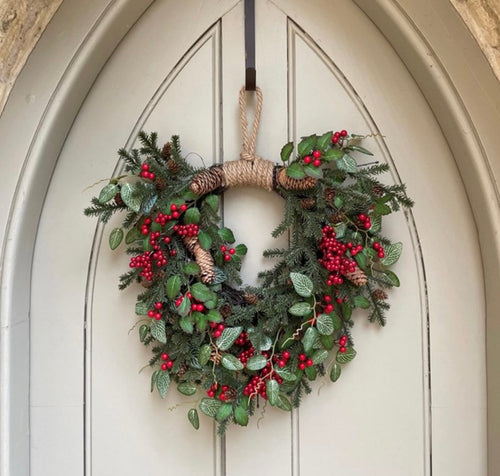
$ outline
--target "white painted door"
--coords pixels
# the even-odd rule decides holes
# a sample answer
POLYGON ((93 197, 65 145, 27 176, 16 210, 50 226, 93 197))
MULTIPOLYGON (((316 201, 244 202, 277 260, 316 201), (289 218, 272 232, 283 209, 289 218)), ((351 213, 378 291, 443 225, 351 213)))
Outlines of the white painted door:
MULTIPOLYGON (((392 306, 387 327, 381 331, 359 315, 354 332, 359 356, 348 366, 337 384, 318 384, 292 416, 269 408, 257 426, 257 416, 247 428, 231 428, 222 442, 216 437, 211 422, 203 418, 199 432, 192 429, 185 416, 192 399, 171 393, 166 401, 149 392, 150 370, 139 371, 150 357, 130 328, 134 325, 135 289, 118 292, 117 278, 128 266, 124 253, 109 251, 105 240, 110 228, 98 229, 80 213, 98 189, 84 190, 87 185, 112 175, 117 163, 115 150, 122 145, 132 146, 139 129, 157 130, 165 142, 171 134, 180 134, 184 151, 205 164, 238 158, 240 145, 236 97, 244 79, 243 2, 156 1, 124 39, 99 76, 76 120, 60 156, 44 206, 36 242, 31 301, 31 471, 34 476, 94 475, 249 475, 253 474, 300 475, 326 474, 403 476, 485 474, 484 310, 482 276, 476 233, 463 187, 451 155, 428 106, 402 63, 371 21, 349 1, 257 1, 257 81, 264 93, 264 108, 257 149, 260 156, 278 160, 280 147, 287 141, 311 133, 343 128, 354 132, 378 135, 367 145, 392 166, 387 181, 405 181, 417 205, 413 213, 391 217, 386 232, 404 243, 405 253, 396 270, 403 286, 390 294, 392 306)), ((280 199, 261 190, 234 190, 225 194, 224 221, 250 249, 243 268, 245 281, 251 284, 262 265, 261 251, 275 244, 269 234, 283 213, 280 199)))

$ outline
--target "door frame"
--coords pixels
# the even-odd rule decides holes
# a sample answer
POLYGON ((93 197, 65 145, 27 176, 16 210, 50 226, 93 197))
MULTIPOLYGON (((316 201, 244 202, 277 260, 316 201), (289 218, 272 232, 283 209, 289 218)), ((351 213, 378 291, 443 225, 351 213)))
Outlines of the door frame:
MULTIPOLYGON (((10 160, 2 159, 6 179, 0 191, 0 202, 7 205, 0 209, 2 224, 0 231, 3 244, 0 287, 0 476, 26 476, 30 475, 29 458, 29 363, 30 337, 29 328, 31 268, 37 227, 46 193, 61 149, 88 91, 115 48, 154 0, 95 0, 87 2, 64 0, 18 78, 0 120, 0 140, 10 160), (60 44, 60 31, 65 32, 63 52, 54 55, 54 44, 60 44)), ((496 398, 500 393, 500 294, 495 290, 500 278, 500 197, 496 184, 500 176, 500 143, 500 136, 494 132, 500 124, 500 86, 480 48, 448 0, 436 0, 430 8, 428 2, 413 2, 408 0, 353 0, 387 38, 414 78, 432 109, 453 154, 472 208, 483 258, 486 309, 488 393, 488 460, 489 474, 500 474, 500 456, 493 450, 500 446, 500 404, 496 398)))

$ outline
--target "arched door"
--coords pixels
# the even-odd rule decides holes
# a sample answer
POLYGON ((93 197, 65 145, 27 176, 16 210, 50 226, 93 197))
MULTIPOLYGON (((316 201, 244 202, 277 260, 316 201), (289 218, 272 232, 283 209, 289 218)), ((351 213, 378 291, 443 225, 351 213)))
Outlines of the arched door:
MULTIPOLYGON (((260 156, 277 159, 281 146, 291 139, 319 131, 342 128, 375 136, 369 146, 392 167, 389 181, 405 181, 417 204, 413 214, 398 214, 388 224, 388 232, 403 242, 405 253, 397 269, 403 285, 392 293, 390 320, 383 332, 358 317, 355 332, 359 354, 336 384, 318 385, 291 416, 268 408, 258 426, 256 417, 248 428, 231 428, 221 441, 208 420, 203 420, 199 432, 192 430, 185 417, 187 399, 171 392, 166 402, 149 393, 149 370, 139 371, 149 356, 129 330, 134 324, 135 291, 118 292, 117 277, 126 268, 126 258, 100 242, 110 229, 98 229, 80 213, 95 190, 81 192, 86 186, 111 175, 116 166, 116 149, 122 145, 133 146, 138 129, 156 130, 165 141, 172 134, 180 134, 184 150, 207 164, 237 158, 240 146, 236 99, 244 73, 243 2, 155 2, 133 27, 107 63, 82 106, 59 157, 44 206, 36 240, 31 299, 31 471, 33 475, 222 474, 244 476, 258 471, 268 474, 324 474, 375 475, 485 474, 484 356, 482 351, 484 314, 482 274, 474 223, 454 161, 422 94, 388 43, 366 16, 349 1, 290 2, 265 0, 256 2, 257 81, 264 93, 264 108, 257 149, 260 156)), ((282 215, 280 198, 257 190, 234 190, 226 194, 224 220, 250 248, 243 270, 249 284, 263 265, 261 251, 275 244, 269 234, 282 215)))

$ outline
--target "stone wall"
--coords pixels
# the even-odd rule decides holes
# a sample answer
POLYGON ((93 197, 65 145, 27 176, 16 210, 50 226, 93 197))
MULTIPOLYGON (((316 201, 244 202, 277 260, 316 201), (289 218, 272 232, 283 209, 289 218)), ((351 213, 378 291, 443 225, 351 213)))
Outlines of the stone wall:
MULTIPOLYGON (((4 106, 16 78, 43 31, 63 0, 0 0, 0 114, 4 106)), ((500 0, 450 0, 461 16, 478 42, 489 61, 495 73, 500 81, 500 0)))

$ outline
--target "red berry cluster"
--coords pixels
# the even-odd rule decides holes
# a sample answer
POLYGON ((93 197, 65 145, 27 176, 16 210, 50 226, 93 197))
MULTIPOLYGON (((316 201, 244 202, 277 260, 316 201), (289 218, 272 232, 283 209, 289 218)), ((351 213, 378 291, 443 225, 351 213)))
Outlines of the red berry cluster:
POLYGON ((323 303, 323 309, 324 313, 328 314, 332 312, 334 310, 334 306, 332 303, 332 296, 331 295, 327 295, 323 296, 324 305, 323 303))
POLYGON ((149 166, 147 163, 143 163, 145 164, 142 164, 140 176, 147 179, 154 180, 155 176, 155 174, 151 172, 149 172, 149 166))
POLYGON ((151 254, 148 250, 142 254, 131 258, 129 265, 132 268, 142 268, 141 273, 140 271, 140 276, 144 278, 148 281, 151 281, 153 277, 152 264, 151 254))
POLYGON ((307 165, 312 163, 315 167, 320 167, 322 163, 321 159, 322 153, 318 150, 314 150, 312 156, 308 155, 303 158, 304 163, 307 165))
POLYGON ((207 393, 208 397, 213 398, 216 396, 218 391, 220 390, 220 393, 218 394, 218 398, 220 401, 224 401, 228 400, 228 395, 225 393, 228 392, 230 388, 228 385, 224 385, 220 386, 218 383, 214 383, 207 391, 207 393))
POLYGON ((212 322, 211 321, 210 326, 213 331, 213 335, 216 339, 217 338, 221 336, 224 329, 225 329, 225 325, 222 323, 218 323, 212 322))
POLYGON ((202 312, 205 310, 205 306, 201 302, 197 301, 191 304, 191 310, 194 311, 198 312, 202 312))
POLYGON ((378 257, 381 259, 385 257, 385 251, 381 244, 377 242, 374 242, 372 246, 375 251, 377 251, 378 257))
POLYGON ((247 333, 243 331, 240 335, 235 341, 235 345, 243 348, 237 358, 243 363, 244 367, 246 367, 246 364, 249 359, 254 356, 255 350, 250 341, 247 333))
POLYGON ((319 249, 323 254, 319 261, 330 273, 327 280, 327 286, 338 285, 343 284, 343 278, 347 273, 355 271, 356 263, 354 260, 346 256, 345 255, 348 249, 347 245, 341 242, 336 239, 336 234, 332 226, 327 225, 323 227, 323 236, 320 241, 319 245, 319 249))
POLYGON ((300 370, 305 370, 306 367, 309 367, 313 365, 314 364, 312 359, 308 358, 307 357, 304 353, 302 353, 298 355, 299 362, 298 366, 300 370))
POLYGON ((165 371, 166 370, 171 369, 174 364, 173 360, 170 359, 168 354, 166 353, 162 353, 161 355, 161 359, 163 362, 161 365, 161 369, 165 371))
POLYGON ((179 236, 183 236, 192 237, 197 236, 199 232, 199 226, 195 224, 181 225, 176 224, 178 225, 174 225, 173 229, 179 236))
POLYGON ((343 138, 345 138, 348 134, 346 130, 342 130, 342 131, 333 133, 332 140, 331 140, 333 144, 342 143, 343 138))
POLYGON ((220 248, 220 249, 224 255, 224 260, 226 261, 230 261, 232 258, 232 254, 233 256, 236 252, 235 248, 229 248, 229 249, 224 245, 223 244, 220 248))
POLYGON ((365 229, 367 230, 371 228, 371 221, 370 217, 364 214, 359 214, 358 217, 359 225, 365 229))
POLYGON ((155 318, 156 320, 160 320, 162 317, 161 311, 163 306, 164 305, 160 302, 156 302, 154 306, 154 309, 149 310, 147 314, 149 318, 155 318))
POLYGON ((284 368, 286 365, 290 357, 290 352, 286 350, 280 355, 282 356, 273 356, 273 362, 277 364, 279 368, 284 368))
POLYGON ((344 353, 346 352, 346 346, 348 339, 346 335, 345 334, 341 336, 339 340, 339 352, 344 353))

